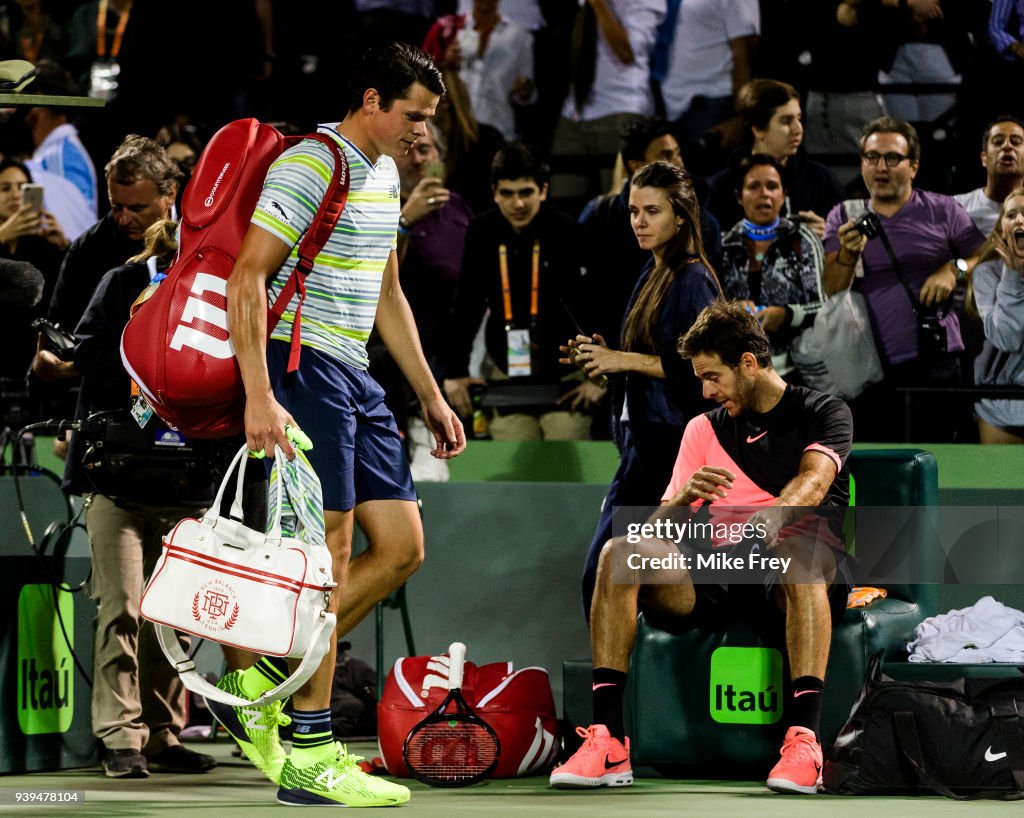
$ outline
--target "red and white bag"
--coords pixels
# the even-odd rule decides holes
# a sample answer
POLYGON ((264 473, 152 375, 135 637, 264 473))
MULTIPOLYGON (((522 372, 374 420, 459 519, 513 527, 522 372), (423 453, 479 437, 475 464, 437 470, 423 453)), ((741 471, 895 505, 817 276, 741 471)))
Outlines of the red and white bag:
POLYGON ((269 334, 297 291, 300 297, 293 330, 289 372, 298 367, 300 315, 305 278, 331 234, 348 198, 349 180, 347 161, 337 142, 325 134, 314 133, 304 137, 286 137, 272 127, 250 118, 228 123, 213 136, 203 152, 183 195, 178 252, 159 287, 130 319, 121 337, 121 357, 126 369, 161 420, 193 438, 226 437, 243 429, 244 391, 227 324, 227 282, 259 198, 270 164, 283 152, 303 139, 313 139, 327 145, 334 157, 334 174, 315 217, 298 245, 298 264, 267 317, 269 334))
POLYGON ((286 697, 299 688, 316 671, 334 638, 336 617, 329 609, 329 597, 334 586, 331 554, 325 542, 320 483, 302 452, 289 462, 278 446, 271 476, 269 506, 274 512, 267 533, 248 528, 242 521, 243 471, 247 448, 243 446, 232 461, 211 508, 202 519, 184 519, 164 539, 163 553, 143 594, 140 610, 143 617, 153 622, 163 651, 189 690, 232 706, 263 705, 286 697), (175 637, 176 630, 260 654, 302 658, 297 670, 285 681, 252 702, 226 693, 203 679, 175 637), (228 518, 220 515, 221 501, 237 470, 235 496, 228 518))
MULTIPOLYGON (((500 741, 500 761, 491 778, 509 778, 545 772, 554 764, 559 751, 558 730, 554 701, 547 671, 538 667, 529 667, 516 671, 510 661, 479 666, 466 661, 462 689, 463 696, 478 716, 493 728, 500 741)), ((389 674, 378 709, 378 733, 380 753, 390 774, 400 777, 411 777, 402 757, 403 744, 413 727, 440 706, 448 692, 448 662, 446 657, 415 656, 398 659, 389 674)))

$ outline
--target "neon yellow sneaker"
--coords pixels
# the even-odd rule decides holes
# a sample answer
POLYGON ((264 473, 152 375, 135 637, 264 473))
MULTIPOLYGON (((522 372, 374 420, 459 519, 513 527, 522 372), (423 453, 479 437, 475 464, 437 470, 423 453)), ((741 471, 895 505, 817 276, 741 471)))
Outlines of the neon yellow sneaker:
MULTIPOLYGON (((206 698, 206 704, 216 718, 239 745, 246 757, 275 784, 279 783, 282 768, 287 756, 279 737, 278 726, 291 724, 291 718, 283 712, 283 701, 278 701, 263 707, 234 707, 206 698)), ((217 688, 233 695, 251 698, 242 690, 240 682, 241 671, 233 671, 220 678, 217 688)))
POLYGON ((334 744, 336 754, 307 767, 295 767, 290 755, 285 762, 281 774, 277 799, 281 803, 290 805, 367 807, 400 805, 408 801, 411 795, 408 788, 379 777, 366 774, 358 766, 359 757, 348 754, 345 747, 339 743, 334 744))

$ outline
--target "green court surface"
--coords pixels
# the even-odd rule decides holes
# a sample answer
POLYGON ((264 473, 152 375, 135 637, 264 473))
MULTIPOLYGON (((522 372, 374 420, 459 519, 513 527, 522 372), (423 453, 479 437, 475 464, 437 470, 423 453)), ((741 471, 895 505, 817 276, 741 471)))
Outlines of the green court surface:
MULTIPOLYGON (((670 780, 662 778, 638 778, 632 787, 591 791, 554 790, 548 787, 546 775, 528 778, 492 781, 464 789, 441 789, 407 781, 413 792, 411 802, 386 813, 423 818, 462 816, 469 818, 500 818, 504 816, 614 818, 633 816, 755 816, 759 818, 863 818, 867 816, 984 816, 1021 814, 1021 804, 994 802, 957 802, 941 798, 844 798, 828 796, 784 796, 768 792, 759 782, 670 780)), ((232 744, 225 740, 190 745, 217 757, 221 765, 210 773, 193 776, 154 773, 148 780, 107 780, 99 768, 0 777, 0 815, 93 816, 213 816, 225 818, 302 814, 275 801, 275 788, 245 760, 230 756, 232 744), (63 805, 11 806, 12 795, 17 792, 80 791, 79 802, 63 805)), ((377 754, 374 744, 356 744, 349 749, 369 756, 377 754)), ((315 814, 324 814, 324 809, 312 808, 315 814)))

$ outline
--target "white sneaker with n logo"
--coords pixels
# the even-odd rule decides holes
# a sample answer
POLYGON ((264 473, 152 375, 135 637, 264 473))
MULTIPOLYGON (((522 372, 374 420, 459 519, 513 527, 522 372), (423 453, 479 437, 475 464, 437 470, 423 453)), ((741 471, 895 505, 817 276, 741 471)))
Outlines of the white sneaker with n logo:
POLYGON ((336 743, 330 756, 307 767, 297 767, 291 755, 286 759, 281 774, 277 799, 281 803, 295 805, 328 805, 357 807, 392 806, 407 802, 411 796, 408 788, 377 776, 366 775, 358 766, 359 757, 350 755, 341 744, 336 743))

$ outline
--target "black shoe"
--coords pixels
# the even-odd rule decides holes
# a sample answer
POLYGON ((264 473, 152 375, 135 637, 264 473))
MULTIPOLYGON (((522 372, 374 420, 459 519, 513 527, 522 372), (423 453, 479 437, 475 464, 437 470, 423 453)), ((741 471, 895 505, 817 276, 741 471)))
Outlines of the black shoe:
POLYGON ((106 776, 113 778, 145 778, 149 776, 147 760, 139 751, 131 749, 112 749, 104 748, 102 763, 106 776))
POLYGON ((217 763, 214 757, 194 751, 179 744, 170 746, 147 757, 149 763, 155 771, 174 773, 204 773, 216 767, 217 763))

